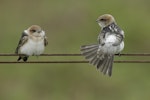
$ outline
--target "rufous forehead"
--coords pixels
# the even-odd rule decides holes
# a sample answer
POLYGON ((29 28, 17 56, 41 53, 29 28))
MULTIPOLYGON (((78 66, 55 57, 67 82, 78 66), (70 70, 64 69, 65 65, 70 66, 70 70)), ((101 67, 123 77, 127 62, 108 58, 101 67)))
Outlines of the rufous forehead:
POLYGON ((30 30, 41 30, 41 27, 37 25, 33 25, 28 28, 30 30))
POLYGON ((103 14, 105 15, 102 15, 98 18, 101 19, 109 19, 113 18, 112 15, 108 14, 103 14))

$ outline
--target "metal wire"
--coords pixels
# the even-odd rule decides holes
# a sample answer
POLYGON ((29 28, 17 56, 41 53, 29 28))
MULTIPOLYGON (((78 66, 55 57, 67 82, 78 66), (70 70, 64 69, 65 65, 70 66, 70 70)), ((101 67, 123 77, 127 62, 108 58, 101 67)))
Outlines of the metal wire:
MULTIPOLYGON (((25 62, 11 61, 0 61, 0 64, 15 64, 19 63, 17 64, 21 63, 25 64, 25 63, 29 64, 30 63, 41 63, 42 64, 53 63, 57 64, 62 63, 88 63, 88 61, 29 61, 25 62)), ((121 60, 119 61, 114 61, 114 63, 150 63, 150 61, 144 60, 143 61, 139 60, 133 61, 135 60, 127 61, 121 60)))
MULTIPOLYGON (((26 62, 26 64, 33 63, 42 63, 40 64, 53 63, 57 64, 60 63, 88 63, 88 61, 71 61, 68 60, 64 61, 29 61, 25 62, 21 61, 20 62, 16 61, 0 61, 0 64, 15 64, 19 63, 17 64, 21 63, 25 64, 26 62)), ((117 60, 119 61, 114 61, 114 63, 150 63, 150 60, 117 60)), ((127 54, 129 53, 126 53, 122 54, 116 54, 116 56, 150 56, 150 53, 133 53, 127 54)), ((39 56, 83 56, 80 54, 42 54, 39 56)), ((1 53, 0 56, 18 56, 23 54, 17 54, 5 53, 1 53)))
MULTIPOLYGON (((150 53, 133 53, 127 54, 129 53, 126 53, 122 54, 114 54, 117 56, 150 56, 150 53)), ((83 56, 80 54, 75 54, 69 53, 71 54, 42 54, 39 56, 83 56)), ((17 54, 5 53, 1 53, 0 56, 18 56, 23 54, 17 54)))

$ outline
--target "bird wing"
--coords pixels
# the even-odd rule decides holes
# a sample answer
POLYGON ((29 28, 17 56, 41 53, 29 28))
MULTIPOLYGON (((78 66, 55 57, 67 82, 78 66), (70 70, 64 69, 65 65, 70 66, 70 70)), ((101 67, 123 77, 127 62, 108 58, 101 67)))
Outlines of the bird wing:
POLYGON ((47 46, 48 45, 48 41, 46 35, 44 38, 44 46, 47 46))
POLYGON ((16 49, 15 53, 18 54, 20 47, 25 44, 28 40, 28 34, 24 32, 23 32, 18 44, 17 48, 16 49))
POLYGON ((116 25, 115 24, 114 30, 114 34, 116 37, 116 42, 112 44, 114 45, 112 46, 116 46, 121 45, 119 44, 123 41, 124 37, 124 31, 116 25))
POLYGON ((118 26, 114 23, 112 23, 112 24, 102 29, 102 30, 98 37, 99 44, 104 45, 106 40, 105 37, 106 39, 106 34, 110 34, 111 36, 111 34, 115 35, 116 39, 116 41, 111 45, 116 46, 117 46, 123 41, 124 37, 124 31, 118 26))
POLYGON ((111 45, 116 46, 120 45, 120 44, 123 40, 124 38, 122 34, 115 34, 116 36, 116 42, 111 45))

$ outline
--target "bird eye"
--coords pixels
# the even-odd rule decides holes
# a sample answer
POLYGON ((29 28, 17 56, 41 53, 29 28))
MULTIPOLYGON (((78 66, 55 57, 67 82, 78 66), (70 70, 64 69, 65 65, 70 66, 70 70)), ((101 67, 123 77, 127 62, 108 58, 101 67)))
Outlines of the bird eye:
POLYGON ((106 21, 106 19, 102 19, 104 18, 100 19, 100 21, 106 21))
POLYGON ((36 30, 32 29, 34 30, 29 30, 33 33, 37 31, 36 30))

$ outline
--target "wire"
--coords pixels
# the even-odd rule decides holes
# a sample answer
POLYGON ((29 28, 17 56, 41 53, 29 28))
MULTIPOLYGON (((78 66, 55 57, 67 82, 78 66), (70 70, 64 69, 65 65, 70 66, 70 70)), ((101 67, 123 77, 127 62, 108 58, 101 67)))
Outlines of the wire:
MULTIPOLYGON (((69 61, 65 60, 67 61, 29 61, 25 62, 21 61, 0 61, 0 64, 14 64, 19 63, 17 64, 21 63, 25 63, 23 64, 28 63, 44 63, 42 64, 46 63, 44 64, 49 63, 58 63, 56 64, 61 63, 88 63, 88 61, 69 61)), ((117 60, 119 61, 114 61, 114 63, 150 63, 150 60, 117 60)), ((150 56, 150 53, 129 53, 131 54, 127 53, 123 53, 125 54, 116 54, 116 56, 150 56)), ((82 56, 82 54, 42 54, 39 56, 82 56)), ((23 54, 19 54, 5 53, 1 53, 0 56, 20 56, 23 54)))
MULTIPOLYGON (((17 64, 21 63, 25 64, 25 63, 29 64, 30 63, 39 63, 44 64, 49 63, 53 63, 57 64, 62 63, 88 63, 88 61, 29 61, 25 62, 21 61, 22 62, 14 61, 0 61, 0 64, 14 64, 19 63, 17 64)), ((120 60, 118 61, 114 61, 114 63, 150 63, 150 61, 148 60, 142 60, 144 61, 138 60, 134 60, 128 61, 120 60)))
MULTIPOLYGON (((125 54, 114 54, 117 56, 150 56, 150 53, 129 53, 131 54, 127 53, 123 53, 125 54)), ((72 54, 42 54, 39 56, 82 56, 82 54, 74 54, 70 53, 72 54)), ((0 56, 18 56, 23 54, 17 54, 5 53, 1 53, 0 56)))

